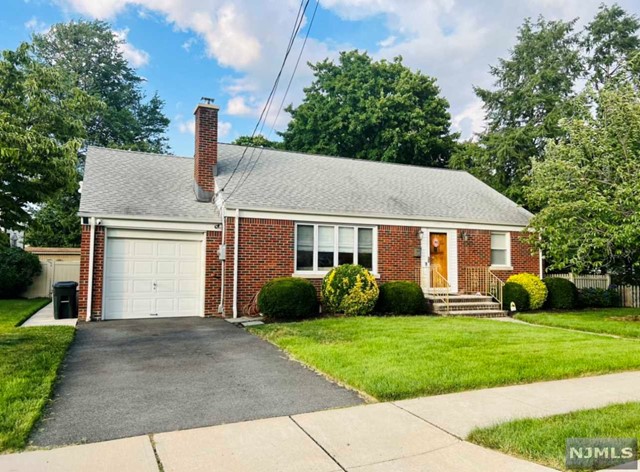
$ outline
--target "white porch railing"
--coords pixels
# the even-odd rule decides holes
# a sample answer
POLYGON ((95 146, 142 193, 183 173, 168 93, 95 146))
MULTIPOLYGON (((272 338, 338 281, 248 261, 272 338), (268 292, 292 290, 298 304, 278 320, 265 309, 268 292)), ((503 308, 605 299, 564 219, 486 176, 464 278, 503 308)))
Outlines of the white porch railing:
POLYGON ((487 267, 465 267, 464 274, 463 284, 465 292, 472 293, 479 293, 483 295, 492 296, 502 307, 503 301, 503 294, 504 282, 498 277, 487 267))

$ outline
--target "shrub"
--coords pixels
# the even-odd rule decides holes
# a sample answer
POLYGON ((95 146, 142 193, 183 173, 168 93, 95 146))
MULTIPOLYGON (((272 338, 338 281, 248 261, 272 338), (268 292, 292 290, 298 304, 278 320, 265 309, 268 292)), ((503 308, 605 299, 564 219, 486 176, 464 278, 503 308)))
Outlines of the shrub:
POLYGON ((374 277, 367 269, 358 265, 344 264, 333 269, 323 278, 322 288, 323 306, 331 313, 343 313, 349 316, 366 315, 372 312, 376 304, 379 294, 379 290, 374 277))
POLYGON ((515 275, 508 278, 507 282, 513 282, 522 286, 529 294, 529 308, 535 310, 542 307, 547 297, 547 289, 545 284, 541 281, 539 277, 529 273, 523 273, 515 275))
POLYGON ((571 309, 577 306, 578 291, 574 283, 566 279, 554 277, 548 277, 542 280, 548 289, 548 297, 543 307, 553 309, 571 309))
POLYGON ((515 303, 517 311, 525 311, 529 310, 529 294, 525 288, 518 283, 512 282, 506 282, 503 288, 503 309, 510 310, 511 301, 515 303))
POLYGON ((418 314, 426 312, 426 300, 423 292, 421 288, 417 283, 408 281, 390 281, 379 286, 379 297, 376 307, 376 311, 380 313, 397 314, 418 314))
POLYGON ((305 279, 292 277, 285 277, 272 279, 263 286, 258 296, 258 307, 261 313, 269 320, 297 320, 309 317, 318 313, 318 303, 316 290, 312 283, 305 279))
POLYGON ((16 247, 0 247, 0 298, 15 298, 20 296, 31 284, 34 278, 41 273, 42 269, 39 259, 36 255, 25 251, 16 247))
POLYGON ((598 308, 615 307, 620 306, 621 302, 620 296, 616 290, 610 289, 588 288, 578 290, 578 303, 580 307, 587 308, 598 308))

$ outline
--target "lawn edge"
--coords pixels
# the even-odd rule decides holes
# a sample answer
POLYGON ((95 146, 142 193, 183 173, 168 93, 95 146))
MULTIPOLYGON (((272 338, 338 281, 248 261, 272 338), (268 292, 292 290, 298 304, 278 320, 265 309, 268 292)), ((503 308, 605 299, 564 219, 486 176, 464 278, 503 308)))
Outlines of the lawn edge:
POLYGON ((624 336, 605 332, 593 331, 588 331, 580 329, 557 326, 540 322, 536 323, 531 321, 522 319, 517 317, 517 314, 514 318, 522 323, 530 326, 547 328, 560 330, 592 335, 611 338, 618 339, 622 339, 636 341, 640 341, 640 337, 628 336, 624 336))
POLYGON ((22 326, 28 319, 40 310, 48 305, 52 302, 52 298, 39 297, 35 299, 25 299, 28 300, 33 300, 34 302, 39 299, 40 303, 37 305, 20 320, 13 326, 14 328, 22 326))
POLYGON ((288 359, 301 365, 307 369, 323 377, 327 380, 341 387, 354 392, 365 401, 365 404, 370 404, 383 402, 387 402, 387 400, 381 400, 342 381, 297 358, 291 353, 265 337, 259 334, 260 329, 246 328, 247 332, 259 338, 277 348, 281 352, 286 355, 288 359))

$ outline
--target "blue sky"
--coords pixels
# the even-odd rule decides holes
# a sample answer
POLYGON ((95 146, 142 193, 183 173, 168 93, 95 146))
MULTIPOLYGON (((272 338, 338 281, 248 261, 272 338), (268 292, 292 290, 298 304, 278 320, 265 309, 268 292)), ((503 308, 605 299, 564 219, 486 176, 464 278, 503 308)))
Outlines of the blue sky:
MULTIPOLYGON (((108 21, 126 42, 123 51, 146 81, 145 87, 149 93, 157 91, 166 102, 165 113, 171 120, 169 135, 172 151, 178 155, 193 155, 192 111, 201 96, 215 97, 221 108, 221 140, 229 142, 239 135, 251 133, 279 65, 300 0, 4 0, 0 26, 0 49, 13 49, 22 41, 28 40, 32 32, 46 30, 51 24, 72 19, 102 19, 108 21)), ((543 14, 549 18, 590 20, 602 0, 488 0, 481 2, 473 0, 323 0, 302 59, 314 62, 326 57, 335 58, 340 50, 357 48, 366 50, 378 58, 389 58, 401 54, 409 66, 436 77, 445 97, 450 101, 453 126, 466 137, 483 127, 482 105, 473 94, 472 85, 489 86, 488 66, 507 54, 515 39, 516 28, 525 17, 543 14)), ((306 66, 301 66, 286 102, 300 103, 303 87, 311 81, 311 74, 306 66)), ((623 0, 618 3, 629 12, 640 14, 640 1, 623 0)), ((274 127, 282 130, 288 118, 283 112, 274 127)), ((271 116, 267 130, 271 128, 275 116, 271 116)))

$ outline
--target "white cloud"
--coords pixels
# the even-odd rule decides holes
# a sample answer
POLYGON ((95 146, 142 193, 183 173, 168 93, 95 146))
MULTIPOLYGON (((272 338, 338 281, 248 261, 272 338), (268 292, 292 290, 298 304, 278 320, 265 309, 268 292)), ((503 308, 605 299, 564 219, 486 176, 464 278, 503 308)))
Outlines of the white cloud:
POLYGON ((396 43, 397 39, 396 35, 392 35, 382 40, 377 42, 378 47, 386 48, 391 46, 396 43))
POLYGON ((195 118, 191 118, 187 119, 181 114, 177 114, 174 118, 173 123, 174 125, 181 134, 188 134, 195 135, 195 118))
POLYGON ((130 29, 122 29, 124 30, 114 31, 115 38, 120 41, 119 48, 125 59, 135 68, 145 67, 150 61, 150 55, 145 51, 137 48, 127 41, 127 37, 130 29))
POLYGON ((189 38, 183 43, 181 47, 186 51, 188 52, 190 51, 192 46, 197 42, 196 38, 189 38))
POLYGON ((36 16, 32 16, 28 21, 24 23, 25 28, 31 32, 36 33, 44 33, 48 31, 49 27, 45 22, 40 20, 36 16))
POLYGON ((218 140, 221 141, 226 138, 230 135, 232 129, 232 125, 230 122, 220 121, 219 120, 218 127, 218 140))
POLYGON ((259 114, 258 108, 254 105, 247 104, 248 98, 239 95, 232 98, 228 101, 227 106, 226 112, 231 115, 236 116, 255 116, 259 114))

